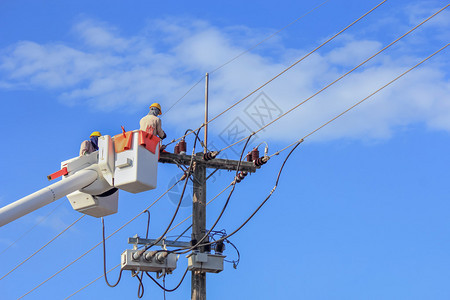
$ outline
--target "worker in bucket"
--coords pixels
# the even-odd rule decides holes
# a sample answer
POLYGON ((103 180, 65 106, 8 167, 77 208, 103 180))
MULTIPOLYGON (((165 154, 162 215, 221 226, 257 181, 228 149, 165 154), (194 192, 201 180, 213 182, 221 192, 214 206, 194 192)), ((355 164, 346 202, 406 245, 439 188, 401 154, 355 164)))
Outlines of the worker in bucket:
POLYGON ((161 125, 161 121, 159 117, 157 116, 161 115, 161 107, 159 103, 154 103, 148 108, 150 108, 149 113, 140 120, 140 130, 149 132, 158 136, 162 139, 166 138, 166 133, 162 130, 161 125))
POLYGON ((99 149, 98 144, 98 137, 102 136, 100 135, 102 134, 98 131, 93 131, 90 136, 90 140, 87 140, 83 141, 80 147, 80 152, 79 154, 80 156, 89 154, 98 150, 99 149))

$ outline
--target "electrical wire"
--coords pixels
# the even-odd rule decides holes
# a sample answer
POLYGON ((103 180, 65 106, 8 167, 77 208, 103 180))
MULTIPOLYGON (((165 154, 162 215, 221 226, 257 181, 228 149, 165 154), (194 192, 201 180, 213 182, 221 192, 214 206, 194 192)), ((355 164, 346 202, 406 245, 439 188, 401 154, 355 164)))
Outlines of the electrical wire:
POLYGON ((121 279, 122 274, 123 270, 122 269, 120 270, 118 278, 115 284, 110 284, 107 277, 106 266, 106 253, 105 236, 105 232, 104 219, 105 218, 101 217, 102 227, 102 232, 103 250, 103 265, 104 277, 106 284, 110 287, 114 287, 118 285, 121 279))
POLYGON ((61 205, 65 203, 65 202, 62 201, 46 215, 41 219, 35 223, 32 227, 25 232, 18 238, 8 246, 0 252, 0 256, 1 255, 25 236, 28 234, 40 224, 44 221, 58 209, 61 205))
MULTIPOLYGON (((253 46, 242 52, 237 55, 221 65, 207 73, 212 74, 222 68, 244 55, 278 34, 282 31, 291 26, 297 22, 313 12, 331 0, 326 0, 309 11, 277 31, 268 36, 253 46)), ((202 82, 205 77, 206 76, 202 76, 189 90, 169 107, 162 116, 162 117, 166 114, 186 96, 201 82, 202 82)))
POLYGON ((144 293, 143 277, 144 273, 142 272, 141 271, 141 276, 139 279, 139 274, 136 275, 137 278, 139 282, 138 290, 137 295, 139 299, 143 297, 144 293))
MULTIPOLYGON (((193 165, 193 159, 195 155, 195 151, 196 145, 197 140, 195 138, 192 152, 191 159, 185 180, 184 186, 177 206, 175 211, 169 224, 162 235, 158 238, 157 237, 156 241, 142 249, 140 253, 141 256, 143 253, 162 240, 169 230, 173 223, 177 215, 183 199, 189 176, 190 178, 190 173, 192 169, 193 165)), ((198 136, 200 129, 199 129, 196 134, 198 136)))
POLYGON ((4 279, 6 277, 34 256, 46 247, 56 239, 73 226, 84 217, 86 216, 84 215, 81 216, 71 224, 68 226, 53 238, 36 251, 31 255, 24 260, 11 270, 0 278, 0 280, 4 279))
POLYGON ((233 268, 236 269, 239 264, 240 260, 240 253, 238 249, 232 242, 227 239, 224 240, 224 241, 231 245, 236 251, 237 252, 237 256, 238 256, 237 260, 232 260, 232 261, 224 259, 224 261, 228 262, 233 264, 233 268))
MULTIPOLYGON (((252 135, 257 133, 271 125, 287 115, 314 97, 339 81, 362 66, 387 49, 421 26, 428 21, 447 8, 450 4, 448 4, 442 8, 432 15, 408 31, 374 54, 355 67, 345 73, 333 81, 322 88, 311 96, 306 99, 293 107, 286 112, 281 115, 252 133, 252 135)), ((237 141, 232 144, 227 146, 219 151, 220 152, 225 150, 245 140, 248 137, 244 137, 237 141)))
MULTIPOLYGON (((215 227, 221 218, 227 207, 230 199, 233 193, 236 186, 236 184, 233 184, 233 186, 221 211, 219 215, 214 223, 208 231, 200 240, 196 241, 194 245, 187 249, 179 249, 169 251, 171 252, 176 252, 180 254, 184 254, 192 250, 197 248, 210 234, 211 232, 215 227), (178 252, 178 251, 182 251, 183 252, 178 252)), ((243 155, 248 144, 252 136, 251 134, 247 139, 247 140, 241 152, 241 153, 236 170, 235 178, 238 174, 239 173, 243 155)))
POLYGON ((296 19, 282 28, 268 36, 258 43, 237 55, 218 67, 208 73, 211 74, 215 72, 247 53, 254 49, 266 41, 272 38, 278 34, 282 31, 294 24, 305 17, 313 12, 331 0, 326 0, 309 11, 296 19))
POLYGON ((177 290, 184 280, 186 275, 188 271, 188 268, 186 268, 185 272, 182 277, 180 281, 177 285, 177 286, 171 289, 168 289, 163 286, 152 276, 147 272, 145 272, 147 276, 153 280, 163 291, 168 292, 172 292, 176 290, 177 290))
MULTIPOLYGON (((102 275, 93 280, 87 284, 70 295, 63 300, 66 300, 70 298, 78 293, 91 285, 103 277, 104 277, 103 273, 102 275)), ((107 274, 119 267, 121 266, 120 262, 119 264, 112 268, 107 272, 107 274)))
POLYGON ((270 157, 274 157, 272 156, 278 155, 282 152, 291 147, 295 144, 307 138, 316 132, 337 119, 346 113, 362 103, 371 97, 390 85, 402 77, 422 64, 443 50, 450 45, 449 43, 426 58, 407 70, 378 89, 369 95, 353 105, 344 111, 328 121, 309 133, 299 140, 291 144, 269 156, 270 157))
POLYGON ((150 212, 147 210, 143 211, 148 213, 148 218, 146 231, 146 235, 145 236, 147 240, 148 238, 149 229, 150 223, 150 212))
POLYGON ((227 239, 232 236, 244 227, 256 214, 269 199, 277 188, 278 187, 278 183, 285 164, 293 152, 301 143, 302 142, 297 142, 297 143, 294 147, 289 153, 284 160, 280 169, 277 176, 276 182, 274 186, 269 194, 262 202, 252 214, 241 225, 231 233, 213 242, 204 243, 199 246, 204 246, 213 244, 223 240, 227 239))
MULTIPOLYGON (((87 251, 61 269, 45 280, 23 295, 19 298, 17 299, 20 299, 24 297, 40 287, 41 286, 56 276, 75 263, 92 251, 100 245, 102 244, 102 241, 95 245, 87 251)), ((155 204, 173 188, 181 181, 179 180, 176 182, 151 204, 145 209, 127 222, 120 227, 115 231, 108 236, 105 240, 107 240, 118 232, 137 218, 144 213, 144 211, 149 209, 155 204)))
MULTIPOLYGON (((220 192, 207 203, 206 206, 210 204, 212 202, 224 192, 231 186, 234 184, 232 183, 231 183, 227 186, 220 192)), ((171 232, 173 230, 179 226, 193 216, 192 215, 192 214, 186 218, 176 225, 170 229, 167 233, 171 232)), ((188 230, 193 226, 191 224, 176 240, 177 240, 188 230)))
MULTIPOLYGON (((204 123, 198 128, 196 130, 201 128, 215 120, 228 111, 261 89, 273 81, 305 59, 321 48, 351 27, 376 9, 386 2, 388 0, 384 0, 370 10, 338 32, 328 39, 323 43, 286 68, 281 72, 276 75, 243 98, 236 102, 220 113, 208 121, 204 123)), ((166 145, 169 145, 177 141, 182 139, 191 133, 188 133, 178 139, 174 139, 166 145)))
POLYGON ((189 90, 174 103, 163 113, 161 117, 163 117, 165 115, 176 105, 187 95, 203 80, 205 76, 202 76, 189 90))
MULTIPOLYGON (((303 138, 295 142, 295 146, 289 153, 286 157, 279 171, 276 182, 274 187, 266 198, 252 214, 246 221, 230 234, 218 240, 222 240, 226 239, 230 237, 236 233, 246 225, 268 200, 276 189, 277 188, 281 173, 283 169, 285 164, 290 156, 293 152, 304 140, 304 138, 308 137, 338 118, 350 110, 363 102, 372 96, 391 84, 422 64, 428 60, 448 47, 450 43, 449 43, 444 46, 418 63, 377 90, 342 113, 338 115, 318 128, 307 135, 303 138)), ((207 243, 200 245, 203 246, 214 243, 214 242, 210 243, 207 243)), ((287 146, 283 151, 288 148, 287 146)), ((280 150, 278 154, 282 151, 280 150)))
MULTIPOLYGON (((20 299, 27 295, 52 278, 61 272, 69 266, 80 259, 89 252, 91 251, 100 244, 99 242, 99 244, 84 254, 68 265, 62 269, 33 289, 21 297, 18 299, 20 299)), ((242 228, 257 212, 268 199, 272 194, 277 185, 276 185, 269 195, 258 208, 250 217, 247 221, 242 224, 239 228, 229 235, 226 238, 234 234, 242 228)), ((442 48, 409 70, 380 89, 381 90, 382 89, 393 82, 424 62, 450 45, 448 44, 442 48)), ((302 141, 299 141, 296 146, 292 149, 285 161, 285 163, 287 159, 292 152, 301 142, 302 141)), ((116 232, 121 229, 135 219, 137 217, 135 217, 118 230, 116 232)), ((329 123, 326 123, 321 127, 316 130, 318 130, 324 126, 329 123)), ((450 5, 448 5, 444 7, 441 11, 449 6, 450 5)), ((281 171, 284 165, 284 162, 283 165, 280 171, 279 176, 281 173, 281 171)), ((167 190, 164 194, 168 192, 171 189, 167 190)), ((113 235, 112 234, 108 237, 108 238, 113 235)), ((205 244, 200 245, 203 246, 207 244, 205 244)), ((416 28, 420 26, 419 24, 416 28)), ((277 182, 278 184, 278 180, 277 178, 277 182)), ((329 121, 330 122, 334 120, 329 121)))

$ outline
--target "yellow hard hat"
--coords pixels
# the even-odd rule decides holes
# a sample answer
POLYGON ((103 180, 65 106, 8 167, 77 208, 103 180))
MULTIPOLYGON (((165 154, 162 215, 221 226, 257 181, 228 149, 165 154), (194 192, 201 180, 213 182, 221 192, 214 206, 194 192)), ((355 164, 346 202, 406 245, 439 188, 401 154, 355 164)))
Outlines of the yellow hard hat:
POLYGON ((95 131, 91 133, 90 137, 95 136, 101 136, 101 133, 99 131, 95 131))
POLYGON ((158 108, 160 112, 159 115, 163 114, 162 113, 161 106, 159 103, 154 103, 150 105, 150 109, 151 107, 155 107, 158 108))

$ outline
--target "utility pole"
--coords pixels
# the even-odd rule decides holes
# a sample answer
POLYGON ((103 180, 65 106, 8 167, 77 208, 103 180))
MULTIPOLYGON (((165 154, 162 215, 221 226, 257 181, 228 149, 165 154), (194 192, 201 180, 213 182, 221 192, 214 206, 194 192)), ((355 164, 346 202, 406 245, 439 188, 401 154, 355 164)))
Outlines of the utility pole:
MULTIPOLYGON (((204 129, 204 149, 203 153, 198 153, 194 155, 193 162, 193 196, 192 219, 192 235, 191 233, 192 244, 195 245, 206 233, 206 182, 208 178, 206 175, 206 168, 212 168, 218 170, 220 169, 232 171, 236 171, 240 161, 233 160, 219 159, 205 160, 203 155, 208 152, 207 148, 208 120, 208 102, 209 74, 206 72, 205 81, 205 106, 204 129)), ((191 270, 191 300, 206 300, 206 272, 199 270, 191 270)), ((161 153, 159 162, 166 163, 189 165, 191 161, 191 156, 183 154, 161 153)), ((257 168, 253 162, 246 162, 244 161, 240 163, 239 170, 247 172, 255 172, 257 168)), ((210 247, 206 250, 205 247, 199 247, 197 250, 201 252, 209 251, 210 247)), ((203 242, 205 243, 209 242, 209 238, 205 238, 203 242)))
MULTIPOLYGON (((194 244, 198 242, 206 232, 206 166, 201 164, 196 164, 194 168, 193 177, 193 196, 192 219, 192 233, 191 238, 194 244)), ((200 300, 206 300, 206 273, 194 269, 191 273, 191 299, 200 300)), ((207 72, 205 78, 205 96, 204 137, 204 154, 208 153, 207 152, 208 114, 208 99, 209 75, 207 72)), ((204 246, 199 248, 200 252, 205 252, 204 246)), ((208 237, 203 241, 208 242, 208 237)))
MULTIPOLYGON (((207 168, 227 170, 232 171, 236 171, 240 161, 235 160, 221 159, 216 158, 211 160, 204 160, 203 153, 197 153, 192 160, 195 165, 193 173, 193 205, 192 228, 192 237, 193 243, 200 240, 206 234, 206 183, 207 179, 206 172, 207 168)), ((206 300, 206 273, 199 271, 191 271, 191 300, 206 300)), ((189 167, 191 159, 190 155, 167 153, 161 153, 159 161, 160 163, 182 164, 189 167)), ((253 162, 242 161, 238 170, 251 173, 255 172, 259 167, 255 166, 253 162)), ((200 247, 199 252, 205 252, 204 247, 200 247)), ((204 242, 208 241, 206 238, 204 242)))
MULTIPOLYGON (((200 164, 196 165, 193 174, 193 197, 192 220, 192 239, 193 243, 197 243, 203 236, 206 232, 206 166, 200 164)), ((200 300, 206 300, 206 273, 199 271, 191 271, 191 299, 200 300)), ((205 251, 204 247, 200 247, 200 253, 205 251)), ((207 238, 204 242, 208 242, 207 238)))

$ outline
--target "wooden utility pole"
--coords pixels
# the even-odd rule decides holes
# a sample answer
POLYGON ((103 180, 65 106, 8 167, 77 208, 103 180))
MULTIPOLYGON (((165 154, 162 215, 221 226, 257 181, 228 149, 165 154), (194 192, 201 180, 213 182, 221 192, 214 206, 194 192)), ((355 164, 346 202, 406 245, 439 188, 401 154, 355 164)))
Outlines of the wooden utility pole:
MULTIPOLYGON (((207 179, 206 172, 206 168, 220 169, 232 171, 236 171, 240 161, 233 160, 219 159, 205 160, 203 154, 207 154, 208 114, 208 100, 209 74, 206 72, 205 93, 204 143, 204 149, 203 153, 197 153, 193 159, 193 197, 192 220, 192 232, 191 237, 193 245, 201 240, 206 233, 206 183, 207 179)), ((191 300, 206 300, 206 272, 196 270, 191 272, 191 300)), ((176 163, 174 164, 189 166, 191 161, 192 156, 181 154, 161 153, 159 162, 166 163, 176 163)), ((240 162, 239 171, 255 172, 257 168, 253 162, 240 162)), ((205 247, 199 247, 198 251, 205 252, 205 247)), ((210 240, 206 238, 202 241, 206 243, 210 240)))
MULTIPOLYGON (((203 153, 197 153, 192 160, 195 165, 193 173, 193 198, 192 231, 192 238, 193 242, 199 241, 206 234, 206 183, 207 179, 206 172, 207 168, 227 170, 232 171, 237 169, 239 161, 235 160, 220 159, 216 158, 211 160, 205 161, 203 157, 203 153)), ((191 271, 191 300, 206 300, 206 273, 199 271, 191 271)), ((168 153, 161 153, 159 162, 164 163, 169 163, 189 166, 191 160, 191 156, 187 155, 168 153)), ((242 161, 239 170, 249 172, 255 172, 257 168, 253 162, 242 161)), ((201 252, 205 251, 204 246, 197 249, 201 252)), ((204 242, 208 241, 206 238, 204 242)))
MULTIPOLYGON (((206 166, 200 164, 195 166, 193 177, 193 196, 192 219, 192 235, 191 235, 193 243, 197 243, 206 233, 206 166)), ((202 300, 206 300, 206 273, 198 271, 191 271, 191 299, 202 300)), ((204 247, 200 247, 200 252, 204 252, 204 247)), ((204 242, 208 242, 207 238, 204 242)))

